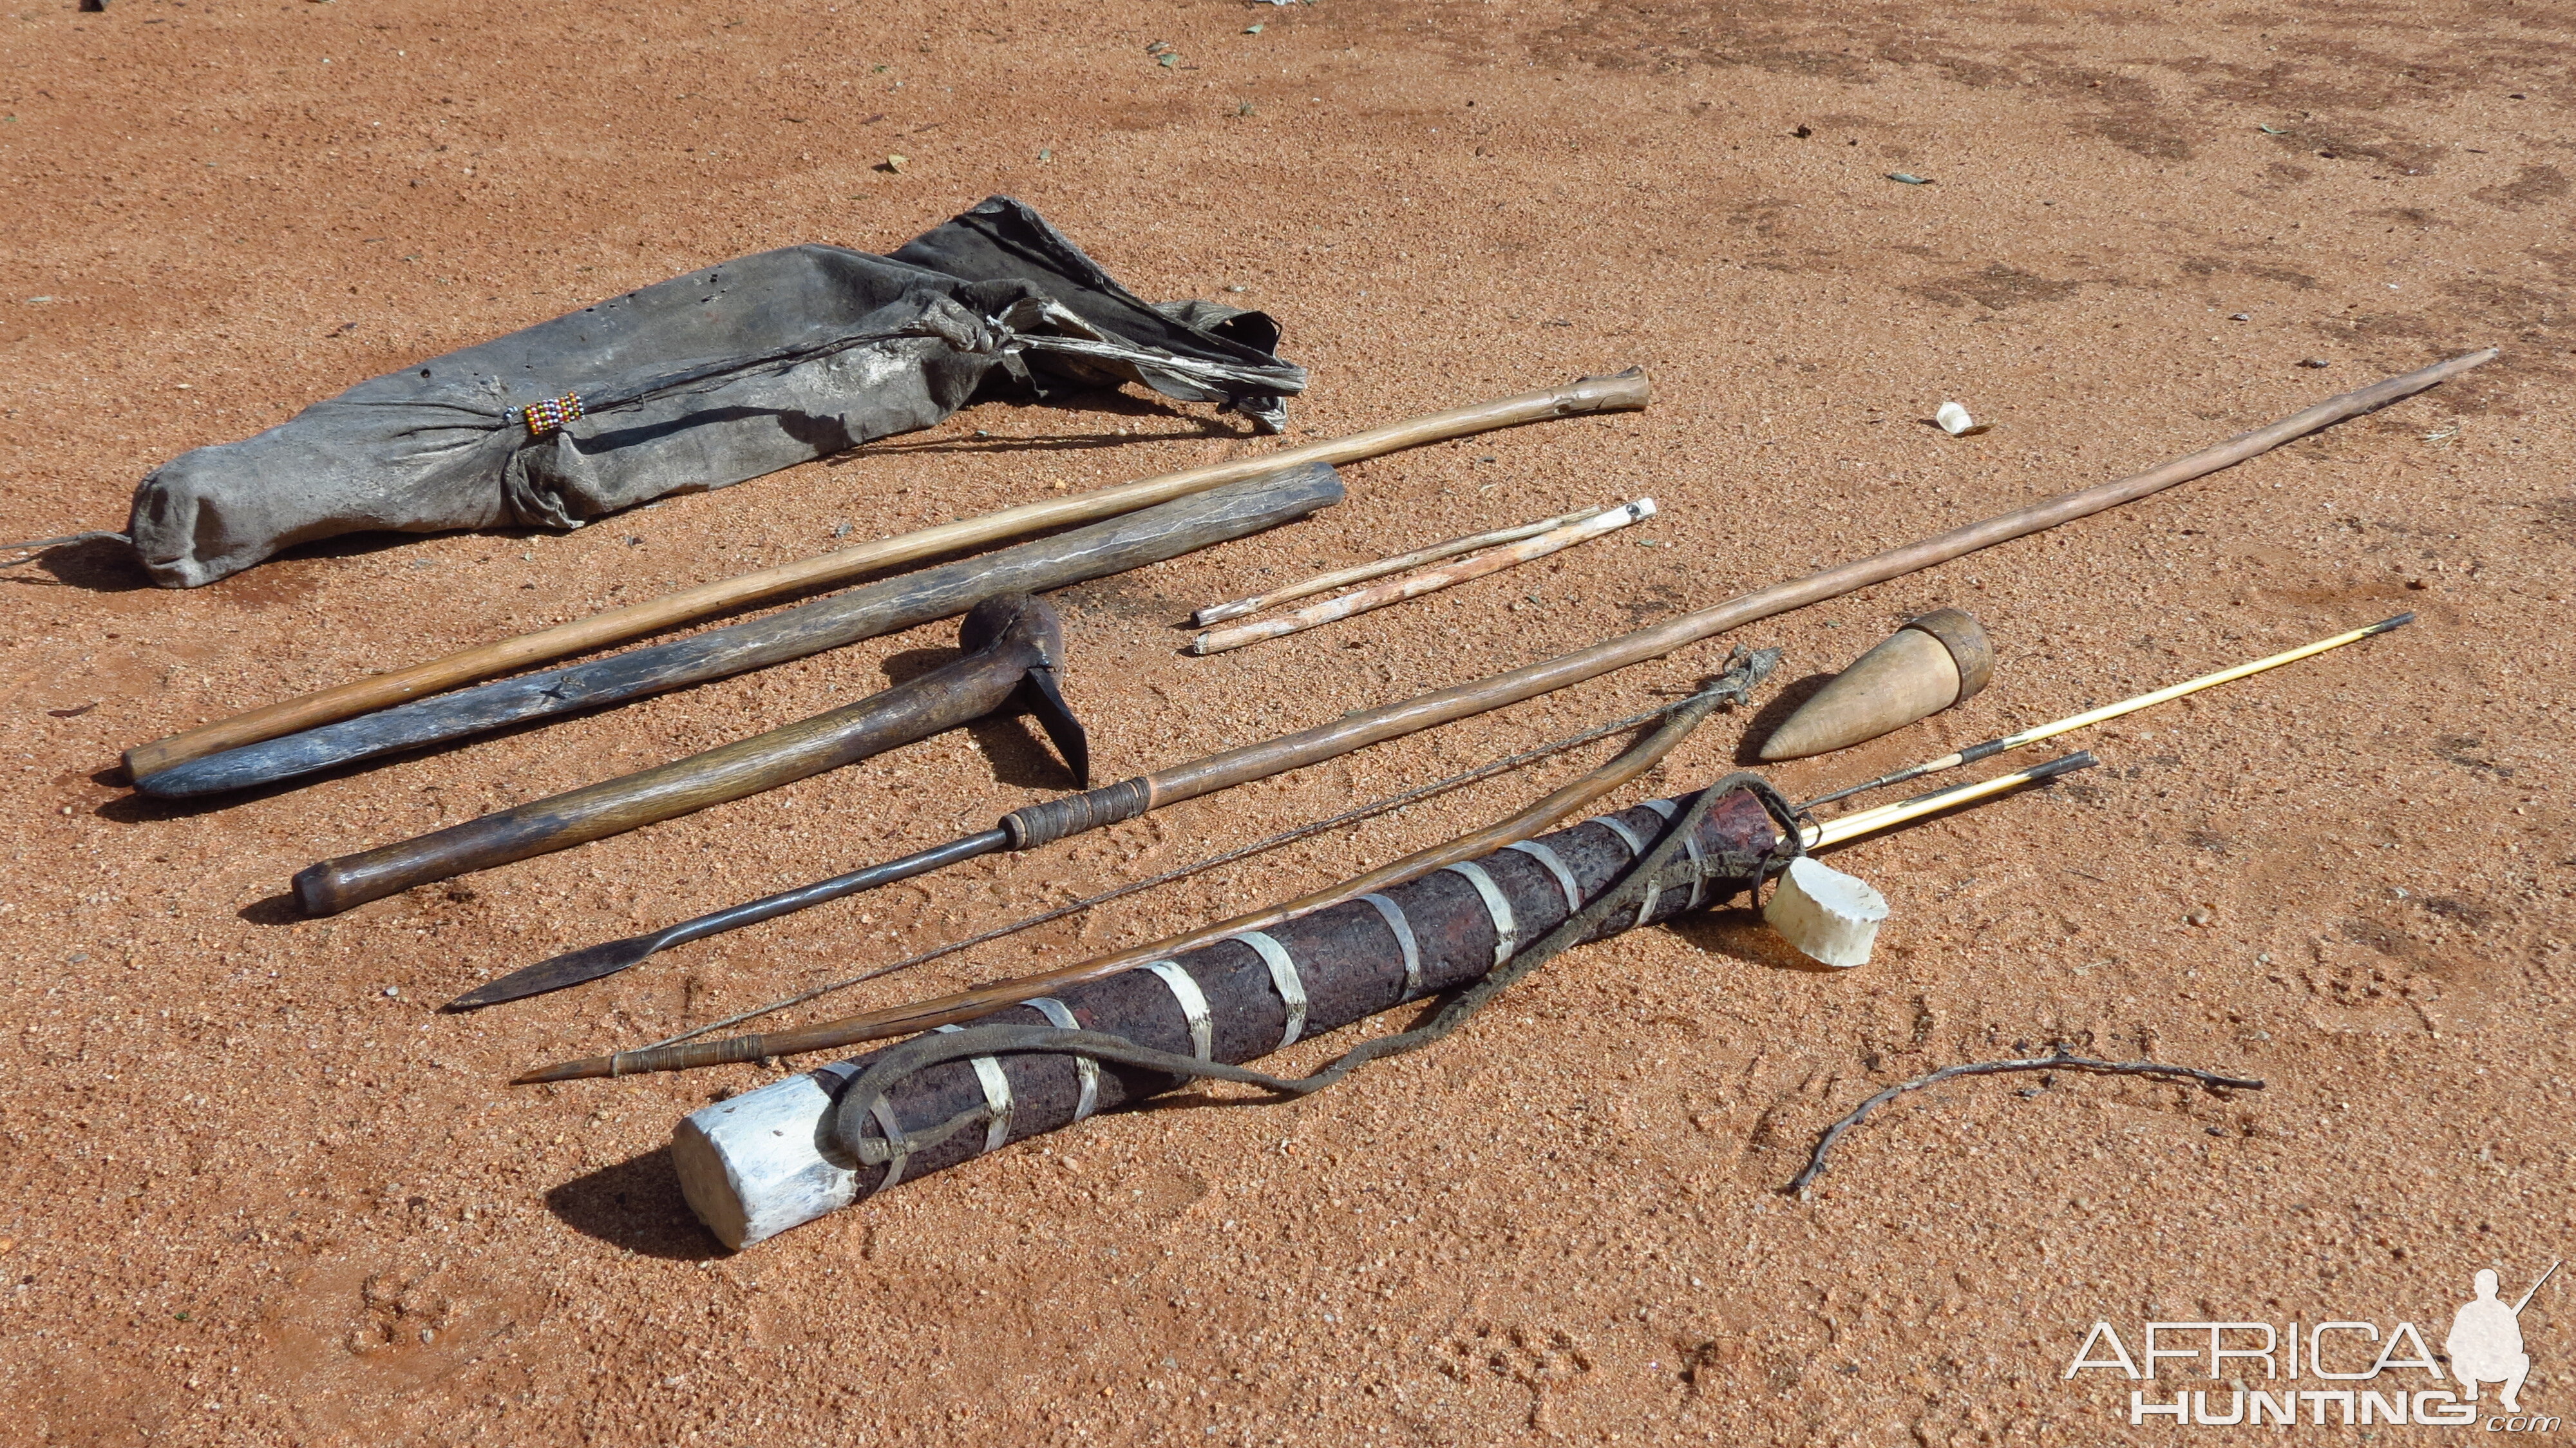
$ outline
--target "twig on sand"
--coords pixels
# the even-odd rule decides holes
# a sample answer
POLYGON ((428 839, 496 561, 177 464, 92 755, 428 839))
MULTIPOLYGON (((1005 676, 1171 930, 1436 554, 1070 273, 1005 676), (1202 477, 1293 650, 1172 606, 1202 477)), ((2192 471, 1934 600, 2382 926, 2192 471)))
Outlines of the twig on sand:
POLYGON ((2048 1057, 1969 1063, 1950 1066, 1888 1087, 1867 1099, 1858 1108, 1826 1128, 1813 1149, 1807 1165, 1784 1190, 1803 1199, 1812 1183, 1824 1172, 1828 1151, 1845 1132, 1861 1123, 1873 1110, 1908 1092, 1952 1079, 2013 1072, 2066 1070, 2195 1082, 2207 1088, 2258 1090, 2266 1088, 2262 1080, 2232 1077, 2197 1068, 2143 1061, 2113 1062, 2065 1054, 2061 1051, 2048 1057))

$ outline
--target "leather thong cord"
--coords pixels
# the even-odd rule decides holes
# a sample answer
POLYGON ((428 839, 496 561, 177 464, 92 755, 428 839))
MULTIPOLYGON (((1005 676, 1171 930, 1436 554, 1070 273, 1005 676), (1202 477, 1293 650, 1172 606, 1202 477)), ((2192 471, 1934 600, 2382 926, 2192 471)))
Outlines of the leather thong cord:
MULTIPOLYGON (((1606 917, 1622 909, 1633 911, 1646 892, 1691 883, 1664 877, 1718 800, 1739 787, 1754 795, 1781 826, 1783 840, 1757 857, 1736 862, 1724 851, 1699 877, 1734 868, 1743 872, 1722 878, 1755 878, 1805 851, 1793 806, 1760 776, 1738 771, 1701 790, 1647 849, 1602 893, 1502 967, 1452 997, 1422 1027, 1362 1043, 1311 1075, 1295 1079, 1147 1047, 1118 1034, 1030 1025, 988 1025, 917 1036, 885 1051, 846 1088, 835 1105, 830 1138, 853 1159, 870 1166, 928 1149, 959 1131, 990 1120, 990 1107, 978 1106, 898 1142, 866 1133, 876 1121, 875 1105, 900 1081, 932 1066, 970 1057, 1028 1053, 1076 1055, 1175 1075, 1237 1082, 1276 1093, 1264 1105, 1299 1098, 1330 1087, 1371 1061, 1420 1050, 1450 1035, 1511 986, 1568 948, 1606 917)), ((1708 710, 1688 722, 1694 729, 1708 710)))

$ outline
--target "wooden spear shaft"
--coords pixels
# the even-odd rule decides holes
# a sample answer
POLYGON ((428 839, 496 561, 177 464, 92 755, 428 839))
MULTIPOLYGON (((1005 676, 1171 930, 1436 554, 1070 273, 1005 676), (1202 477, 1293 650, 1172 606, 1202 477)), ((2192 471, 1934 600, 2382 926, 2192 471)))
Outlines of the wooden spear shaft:
POLYGON ((139 779, 195 758, 341 721, 419 697, 629 641, 726 612, 761 605, 875 570, 1026 534, 1110 517, 1308 461, 1338 465, 1402 449, 1546 419, 1644 408, 1650 400, 1649 380, 1633 367, 1628 372, 1406 419, 1354 434, 1138 480, 1117 487, 1017 506, 709 583, 262 707, 126 751, 128 778, 139 779))
MULTIPOLYGON (((1372 710, 1354 712, 1326 725, 1231 750, 1054 803, 1075 806, 1066 812, 1107 822, 1154 808, 1349 753, 1363 746, 1527 699, 1656 657, 1741 625, 1831 598, 2124 504, 2219 470, 2341 421, 2418 393, 2497 357, 2492 347, 2339 395, 2264 427, 2136 475, 2017 509, 1940 535, 1777 585, 1544 661, 1372 710)), ((918 1031, 974 1017, 990 1006, 955 997, 825 1022, 804 1028, 670 1048, 673 1069, 823 1049, 918 1031)), ((612 1074, 609 1057, 554 1066, 516 1079, 520 1084, 612 1074)))

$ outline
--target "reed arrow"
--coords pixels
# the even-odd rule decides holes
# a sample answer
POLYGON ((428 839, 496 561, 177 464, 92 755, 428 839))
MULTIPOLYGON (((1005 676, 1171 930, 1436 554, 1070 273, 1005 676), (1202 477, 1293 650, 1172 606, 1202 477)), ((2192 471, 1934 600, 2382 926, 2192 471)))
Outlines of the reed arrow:
POLYGON ((2218 685, 2254 675, 2377 635, 2387 633, 2413 622, 2416 614, 2409 612, 2258 660, 2210 673, 2129 699, 1966 747, 1953 753, 1806 801, 1802 810, 1988 758, 2101 722, 2105 722, 2218 685))

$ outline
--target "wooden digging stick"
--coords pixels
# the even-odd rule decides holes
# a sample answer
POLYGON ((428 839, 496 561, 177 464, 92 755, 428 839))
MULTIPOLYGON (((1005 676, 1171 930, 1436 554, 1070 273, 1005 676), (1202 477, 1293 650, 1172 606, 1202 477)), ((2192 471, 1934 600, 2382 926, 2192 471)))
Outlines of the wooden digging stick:
MULTIPOLYGON (((1019 849, 1143 814, 1151 809, 1349 753, 1370 744, 1527 699, 1663 655, 1719 633, 2122 505, 2220 470, 2341 421, 2416 394, 2497 357, 2491 347, 2328 399, 2279 421, 2133 476, 2072 492, 1869 557, 1826 569, 1550 659, 1371 710, 1356 711, 1330 723, 1210 756, 1149 775, 1015 811, 1009 822, 1019 849)), ((779 1041, 797 1040, 796 1050, 819 1049, 927 1029, 980 1014, 979 1006, 957 1004, 953 1010, 906 1008, 822 1023, 799 1031, 691 1043, 672 1069, 783 1054, 779 1041)), ((518 1077, 520 1084, 609 1074, 603 1057, 518 1077)))
POLYGON ((123 756, 129 778, 142 778, 191 759, 353 717, 408 700, 602 648, 724 613, 768 603, 875 570, 1031 533, 1110 517, 1307 461, 1336 465, 1430 443, 1552 418, 1645 408, 1651 385, 1635 367, 1619 374, 1428 414, 1336 438, 1148 478, 1098 491, 1036 502, 875 541, 691 588, 266 706, 131 749, 123 756))
POLYGON ((1191 625, 1201 627, 1258 612, 1275 605, 1453 557, 1481 548, 1517 542, 1590 518, 1616 505, 1600 505, 1503 529, 1449 540, 1391 557, 1332 571, 1268 592, 1200 609, 1191 617, 1191 625))
POLYGON ((1459 562, 1445 564, 1282 615, 1200 634, 1190 647, 1193 655, 1210 655, 1298 632, 1417 597, 1531 561, 1593 539, 1655 514, 1656 506, 1652 498, 1642 498, 1459 562))

